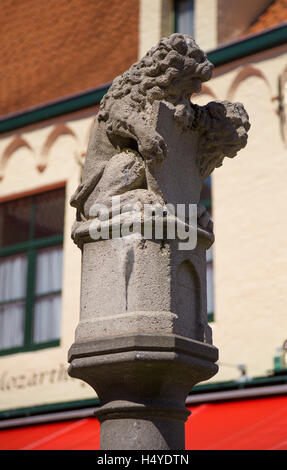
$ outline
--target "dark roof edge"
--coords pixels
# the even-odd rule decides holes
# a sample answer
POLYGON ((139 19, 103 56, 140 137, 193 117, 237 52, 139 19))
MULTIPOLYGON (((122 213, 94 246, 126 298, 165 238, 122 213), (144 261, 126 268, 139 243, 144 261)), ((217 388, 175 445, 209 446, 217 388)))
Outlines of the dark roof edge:
POLYGON ((77 94, 65 96, 65 97, 17 112, 6 115, 0 116, 0 133, 4 133, 29 125, 66 114, 97 105, 108 90, 111 84, 112 83, 108 83, 95 88, 89 89, 77 94))
MULTIPOLYGON (((63 115, 93 106, 97 105, 108 90, 111 82, 85 91, 77 94, 71 95, 18 112, 6 115, 0 116, 0 133, 5 133, 36 123, 63 115)), ((250 55, 287 43, 287 22, 284 22, 274 27, 266 29, 259 33, 247 36, 242 39, 231 42, 218 47, 208 52, 207 55, 209 59, 216 67, 250 55)))
POLYGON ((196 395, 188 395, 186 402, 186 406, 190 405, 203 403, 229 401, 239 400, 246 399, 256 399, 264 397, 270 397, 276 395, 287 395, 287 385, 277 385, 261 387, 257 387, 246 389, 226 391, 222 391, 207 393, 200 393, 196 395))
MULTIPOLYGON (((287 385, 277 385, 273 386, 269 386, 244 390, 238 390, 218 392, 206 394, 206 393, 195 395, 188 395, 186 402, 186 406, 193 405, 198 405, 204 403, 230 401, 246 399, 259 399, 265 397, 269 397, 281 395, 287 395, 287 385)), ((6 429, 18 427, 45 424, 51 422, 63 421, 77 419, 81 419, 94 416, 94 412, 98 404, 95 400, 95 405, 92 407, 86 407, 86 408, 54 412, 29 416, 24 416, 17 418, 4 419, 0 421, 0 429, 6 429)))
POLYGON ((273 27, 267 28, 262 31, 219 46, 207 52, 208 59, 216 66, 219 66, 229 62, 260 52, 264 51, 283 44, 287 43, 287 20, 273 27))

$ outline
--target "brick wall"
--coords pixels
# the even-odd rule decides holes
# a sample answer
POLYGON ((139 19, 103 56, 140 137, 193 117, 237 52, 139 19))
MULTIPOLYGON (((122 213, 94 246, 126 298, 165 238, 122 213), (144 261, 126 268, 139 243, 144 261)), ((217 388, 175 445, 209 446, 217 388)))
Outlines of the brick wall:
POLYGON ((0 60, 1 81, 0 92, 0 115, 20 110, 106 83, 122 72, 138 59, 139 0, 6 0, 1 3, 0 34, 1 39, 0 60))

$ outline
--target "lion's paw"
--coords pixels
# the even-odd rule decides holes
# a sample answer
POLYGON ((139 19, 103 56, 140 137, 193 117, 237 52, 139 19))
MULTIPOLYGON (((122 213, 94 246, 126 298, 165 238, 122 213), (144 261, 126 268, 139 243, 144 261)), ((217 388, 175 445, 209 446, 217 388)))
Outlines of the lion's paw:
POLYGON ((167 150, 166 145, 163 138, 158 134, 148 135, 140 144, 139 147, 139 151, 145 160, 150 161, 156 161, 157 164, 161 164, 166 156, 167 150))

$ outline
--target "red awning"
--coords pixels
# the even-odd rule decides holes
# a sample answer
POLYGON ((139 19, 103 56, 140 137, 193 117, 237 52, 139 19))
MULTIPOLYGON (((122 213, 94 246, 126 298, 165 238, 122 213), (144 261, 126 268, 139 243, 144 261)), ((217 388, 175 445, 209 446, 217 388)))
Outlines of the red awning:
POLYGON ((87 418, 69 421, 45 424, 34 426, 27 426, 19 428, 0 431, 0 449, 3 450, 90 450, 99 449, 100 445, 100 423, 94 418, 87 418))
MULTIPOLYGON (((287 397, 271 397, 258 399, 220 403, 211 403, 188 407, 192 412, 186 425, 186 450, 196 450, 287 450, 287 397)), ((0 449, 12 450, 16 449, 31 450, 92 450, 99 449, 99 440, 100 429, 99 422, 94 418, 85 418, 76 420, 3 430, 0 433, 0 449)))
POLYGON ((264 398, 241 401, 207 404, 189 407, 192 414, 189 419, 186 431, 186 449, 210 450, 287 450, 287 397, 273 397, 271 398, 264 398))

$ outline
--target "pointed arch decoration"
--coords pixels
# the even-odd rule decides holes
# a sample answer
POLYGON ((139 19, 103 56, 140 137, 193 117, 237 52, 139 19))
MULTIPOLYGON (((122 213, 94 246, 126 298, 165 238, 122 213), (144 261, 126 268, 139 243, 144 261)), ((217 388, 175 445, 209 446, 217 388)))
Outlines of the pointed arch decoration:
POLYGON ((270 100, 272 94, 271 90, 271 86, 268 80, 261 70, 249 65, 241 69, 232 82, 228 90, 227 96, 227 100, 232 101, 234 100, 234 96, 240 84, 245 80, 250 77, 257 77, 265 82, 270 94, 270 100))
POLYGON ((41 172, 45 170, 47 166, 49 152, 50 152, 52 147, 56 141, 59 137, 65 135, 69 135, 76 139, 77 139, 77 137, 75 133, 65 124, 60 124, 56 126, 55 126, 48 136, 47 137, 42 147, 41 155, 37 165, 37 169, 41 172))
POLYGON ((9 159, 18 149, 23 147, 28 149, 32 152, 33 152, 33 148, 31 146, 21 135, 16 135, 10 142, 3 151, 0 162, 0 180, 3 179, 6 165, 9 159))

